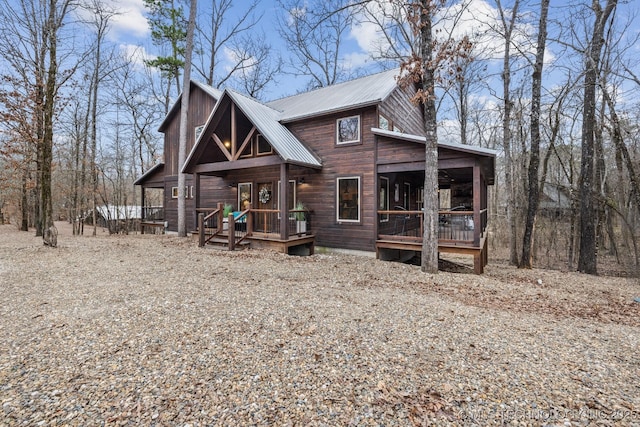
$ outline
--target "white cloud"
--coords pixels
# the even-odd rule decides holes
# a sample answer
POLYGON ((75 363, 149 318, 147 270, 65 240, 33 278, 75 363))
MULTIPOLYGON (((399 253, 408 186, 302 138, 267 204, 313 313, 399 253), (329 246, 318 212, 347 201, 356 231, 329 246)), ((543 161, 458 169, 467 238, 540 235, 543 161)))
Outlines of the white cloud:
MULTIPOLYGON (((504 39, 500 34, 502 26, 499 11, 485 0, 462 0, 448 8, 442 10, 440 14, 435 17, 434 34, 439 34, 459 40, 466 36, 470 38, 474 44, 474 51, 479 59, 501 59, 504 55, 504 39)), ((361 15, 358 23, 354 24, 351 30, 350 37, 355 40, 361 51, 369 55, 374 55, 387 48, 389 44, 377 23, 371 22, 371 18, 361 15)), ((522 52, 533 54, 535 51, 535 35, 537 31, 529 22, 521 22, 517 24, 512 39, 522 52)), ((369 3, 368 10, 372 17, 384 23, 386 16, 400 13, 393 10, 393 2, 383 1, 369 3)), ((552 62, 555 58, 551 52, 547 50, 544 62, 552 62)), ((517 49, 512 49, 512 56, 519 54, 517 49)), ((504 15, 510 16, 511 11, 507 10, 504 15)), ((406 22, 406 18, 400 20, 406 22)))
MULTIPOLYGON (((145 9, 144 4, 142 0, 106 0, 103 4, 104 10, 113 13, 109 20, 109 30, 107 35, 110 40, 117 42, 134 42, 138 40, 148 39, 150 31, 147 19, 144 15, 145 9)), ((85 22, 91 22, 95 19, 92 11, 91 0, 85 0, 84 7, 77 9, 78 16, 85 22)))
POLYGON ((352 52, 345 55, 344 56, 342 61, 344 65, 347 69, 354 70, 366 65, 371 61, 371 57, 368 53, 362 52, 352 52))
POLYGON ((145 65, 144 64, 145 61, 154 59, 157 57, 148 53, 144 47, 138 45, 130 44, 121 44, 119 47, 122 54, 129 62, 134 64, 141 69, 143 69, 145 65))
POLYGON ((383 32, 382 32, 378 23, 372 22, 374 19, 383 22, 389 21, 388 17, 393 15, 393 3, 385 1, 371 2, 366 6, 368 16, 361 14, 357 17, 356 21, 352 27, 349 36, 351 39, 355 40, 361 51, 359 55, 365 55, 370 57, 388 49, 389 43, 383 32))
POLYGON ((112 0, 112 5, 119 11, 118 15, 114 16, 112 21, 113 35, 117 40, 143 39, 149 37, 150 30, 147 19, 144 15, 145 9, 144 4, 142 0, 112 0))

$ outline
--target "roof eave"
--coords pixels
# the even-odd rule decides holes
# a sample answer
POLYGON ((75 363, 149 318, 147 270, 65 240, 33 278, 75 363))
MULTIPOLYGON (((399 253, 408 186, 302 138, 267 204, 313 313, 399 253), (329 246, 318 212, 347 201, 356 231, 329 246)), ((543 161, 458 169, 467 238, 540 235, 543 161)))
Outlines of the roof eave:
POLYGON ((280 123, 290 123, 311 118, 334 114, 347 111, 375 106, 381 103, 383 101, 381 99, 377 99, 372 101, 368 101, 364 103, 356 104, 328 110, 324 110, 307 114, 300 115, 296 116, 285 117, 280 119, 280 123))
MULTIPOLYGON (((491 149, 460 144, 456 144, 443 142, 438 142, 438 148, 448 148, 454 150, 466 152, 471 154, 494 158, 496 158, 497 152, 491 149)), ((372 133, 382 136, 385 136, 410 142, 425 143, 425 137, 417 135, 401 133, 377 128, 371 128, 372 133)))
POLYGON ((144 174, 134 181, 133 185, 141 185, 142 182, 149 176, 156 172, 156 170, 164 166, 164 162, 161 162, 156 164, 149 169, 144 174))

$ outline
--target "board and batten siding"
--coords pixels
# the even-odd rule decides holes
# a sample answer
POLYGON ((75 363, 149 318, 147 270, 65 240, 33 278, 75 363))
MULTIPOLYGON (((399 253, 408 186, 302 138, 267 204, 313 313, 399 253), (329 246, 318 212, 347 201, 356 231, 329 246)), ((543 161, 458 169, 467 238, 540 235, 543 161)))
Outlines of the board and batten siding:
MULTIPOLYGON (((179 167, 178 163, 179 153, 180 106, 171 113, 163 130, 164 134, 164 184, 165 188, 164 195, 164 203, 165 219, 168 223, 169 231, 177 231, 177 198, 172 198, 172 187, 177 187, 179 167)), ((216 100, 197 86, 192 84, 189 101, 186 153, 188 154, 194 145, 195 141, 195 127, 204 124, 215 106, 216 100)), ((195 229, 195 197, 191 199, 191 193, 186 200, 186 231, 191 231, 195 229)), ((187 175, 186 184, 189 189, 194 185, 193 176, 187 175)))
POLYGON ((410 102, 411 97, 415 94, 415 89, 397 87, 379 106, 379 112, 402 129, 403 133, 418 135, 424 134, 424 126, 422 112, 420 107, 410 102))
POLYGON ((316 245, 320 246, 368 251, 375 250, 376 191, 375 174, 375 138, 370 129, 378 126, 377 108, 373 107, 349 111, 287 124, 288 128, 309 148, 321 158, 323 166, 320 171, 306 170, 304 185, 298 187, 298 198, 308 209, 312 210, 312 230, 316 236, 316 245), (360 221, 356 223, 337 221, 336 190, 337 179, 344 177, 359 177, 361 189, 360 198, 360 221), (360 127, 361 141, 357 144, 336 145, 336 119, 360 115, 360 127))
MULTIPOLYGON (((195 137, 194 132, 196 126, 205 124, 216 102, 210 95, 195 85, 192 85, 189 100, 189 108, 187 134, 186 154, 187 156, 193 147, 195 142, 195 137)), ((178 165, 179 145, 180 113, 180 108, 177 108, 175 113, 169 118, 170 120, 164 131, 164 144, 165 176, 177 176, 179 169, 178 165)))

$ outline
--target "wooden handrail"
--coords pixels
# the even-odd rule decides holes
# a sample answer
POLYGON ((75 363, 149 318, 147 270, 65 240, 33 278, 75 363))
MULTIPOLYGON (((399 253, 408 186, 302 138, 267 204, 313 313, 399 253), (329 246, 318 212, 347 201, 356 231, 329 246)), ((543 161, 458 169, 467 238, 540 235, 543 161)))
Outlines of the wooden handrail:
POLYGON ((204 217, 204 221, 205 221, 213 217, 216 213, 220 212, 220 209, 216 208, 207 215, 204 217))

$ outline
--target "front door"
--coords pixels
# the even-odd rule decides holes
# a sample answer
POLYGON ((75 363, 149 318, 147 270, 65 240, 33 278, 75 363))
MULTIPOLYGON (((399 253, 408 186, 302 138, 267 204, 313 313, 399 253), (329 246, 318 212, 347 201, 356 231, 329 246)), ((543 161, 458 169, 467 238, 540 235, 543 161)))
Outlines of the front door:
POLYGON ((276 231, 275 226, 277 222, 277 212, 272 212, 275 203, 273 191, 273 186, 272 182, 257 183, 258 194, 257 207, 260 211, 256 220, 256 231, 268 233, 276 231))

